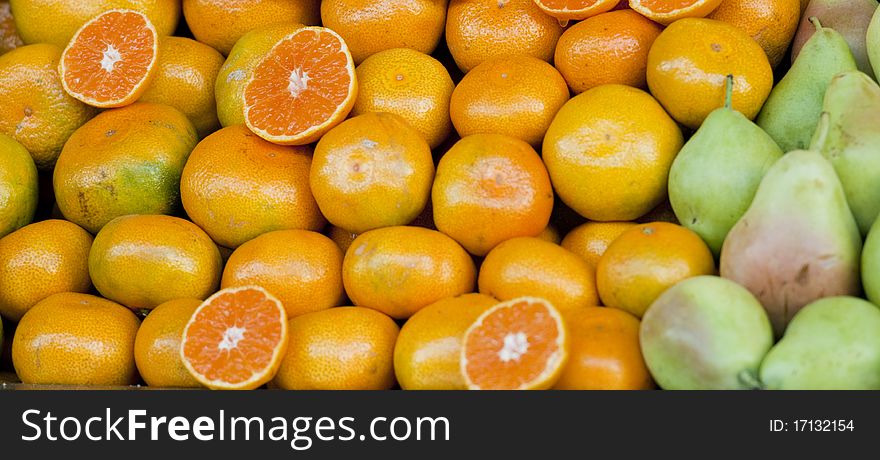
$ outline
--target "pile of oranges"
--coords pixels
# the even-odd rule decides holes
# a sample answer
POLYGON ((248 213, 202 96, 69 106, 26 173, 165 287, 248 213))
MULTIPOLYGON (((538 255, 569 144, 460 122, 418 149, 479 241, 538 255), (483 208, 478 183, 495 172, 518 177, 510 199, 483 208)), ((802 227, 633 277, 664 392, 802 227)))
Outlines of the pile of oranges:
POLYGON ((455 389, 475 388, 648 389, 654 386, 639 347, 639 320, 649 305, 668 288, 686 278, 717 273, 713 252, 695 233, 677 224, 666 197, 670 166, 689 133, 724 102, 726 75, 735 75, 733 108, 754 119, 773 85, 773 71, 786 53, 801 15, 800 0, 566 0, 10 0, 0 2, 0 304, 7 360, 23 383, 177 387, 319 389, 455 389))

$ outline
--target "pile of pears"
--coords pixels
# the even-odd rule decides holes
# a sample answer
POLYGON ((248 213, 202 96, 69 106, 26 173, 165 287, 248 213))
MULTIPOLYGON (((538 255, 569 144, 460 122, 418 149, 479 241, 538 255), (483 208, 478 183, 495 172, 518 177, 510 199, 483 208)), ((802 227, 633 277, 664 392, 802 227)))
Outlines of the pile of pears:
POLYGON ((880 74, 880 11, 877 0, 812 0, 793 41, 791 69, 778 82, 754 122, 732 108, 733 76, 726 78, 726 104, 712 113, 684 146, 671 168, 668 187, 671 205, 680 223, 700 235, 718 258, 720 275, 691 278, 671 287, 652 304, 643 317, 640 336, 643 355, 658 385, 665 389, 880 389, 880 152, 880 89, 874 77, 880 74))

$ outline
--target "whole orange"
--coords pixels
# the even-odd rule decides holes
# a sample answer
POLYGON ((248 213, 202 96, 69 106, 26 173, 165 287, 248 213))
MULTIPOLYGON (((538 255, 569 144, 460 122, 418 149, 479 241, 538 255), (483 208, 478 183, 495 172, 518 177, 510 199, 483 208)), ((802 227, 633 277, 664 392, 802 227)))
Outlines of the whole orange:
POLYGON ((461 342, 465 332, 483 312, 498 303, 496 299, 483 294, 472 293, 442 299, 422 309, 408 319, 401 329, 394 350, 394 368, 397 379, 403 390, 465 390, 466 386, 460 368, 461 342))
POLYGON ((555 46, 562 32, 562 28, 557 19, 546 14, 531 0, 450 0, 446 28, 446 39, 449 50, 457 65, 463 72, 467 72, 489 58, 515 54, 523 54, 547 61, 552 59, 555 46))
POLYGON ((394 386, 393 352, 399 328, 388 316, 371 309, 356 307, 340 307, 295 317, 289 321, 289 344, 273 383, 278 388, 292 390, 387 390, 394 386))
POLYGON ((404 319, 437 300, 473 291, 476 276, 474 262, 464 249, 453 240, 440 232, 419 227, 387 227, 366 232, 357 237, 346 252, 343 264, 343 279, 345 290, 350 298, 356 305, 375 309, 397 319, 404 319))
POLYGON ((770 63, 763 49, 749 34, 731 24, 711 19, 686 18, 675 22, 665 29, 655 41, 648 55, 647 83, 652 93, 676 120, 689 128, 697 129, 711 112, 725 104, 725 82, 728 75, 734 76, 732 107, 751 120, 757 115, 773 87, 773 75, 770 63))
POLYGON ((648 50, 662 30, 661 26, 631 10, 618 10, 597 15, 580 22, 569 28, 562 34, 555 49, 554 64, 574 93, 578 94, 599 85, 616 83, 641 88, 647 87, 646 75, 648 50))
POLYGON ((447 0, 409 0, 404 2, 381 0, 322 0, 320 9, 323 25, 339 33, 349 46, 354 62, 360 63, 370 56, 384 50, 398 48, 409 48, 428 54, 433 52, 441 39, 446 18, 447 0))
POLYGON ((654 300, 670 287, 687 278, 715 273, 715 265, 711 251, 697 234, 681 226, 663 222, 635 225, 613 241, 599 261, 597 269, 597 282, 599 294, 604 305, 624 310, 640 318, 654 300))
POLYGON ((562 313, 599 304, 599 298, 596 290, 594 270, 580 257, 556 244, 532 237, 519 237, 504 242, 495 247, 485 258, 480 269, 478 283, 480 292, 503 301, 525 296, 539 297, 548 301, 562 313))
POLYGON ((139 373, 147 385, 155 387, 201 387, 200 383, 189 374, 180 357, 180 343, 184 328, 202 301, 197 299, 176 299, 161 304, 151 311, 143 321, 137 332, 134 347, 134 357, 139 373))
POLYGON ((602 85, 575 96, 560 110, 545 136, 543 147, 543 159, 552 180, 555 191, 566 204, 582 216, 595 221, 626 221, 635 219, 651 210, 666 198, 668 173, 674 159, 683 144, 683 137, 680 129, 655 99, 642 90, 622 85, 602 85))
POLYGON ((630 314, 618 309, 599 307, 589 307, 564 313, 569 335, 569 360, 554 388, 561 390, 645 390, 654 388, 653 381, 642 356, 639 339, 640 321, 630 314))
POLYGON ((86 294, 74 293, 59 293, 46 298, 29 310, 19 322, 13 339, 12 356, 16 373, 23 383, 32 384, 99 385, 129 385, 136 382, 137 372, 134 356, 134 344, 140 321, 133 313, 120 305, 108 300, 86 294))
POLYGON ((523 55, 487 59, 467 73, 452 93, 450 108, 452 122, 461 137, 481 133, 497 133, 520 139, 534 146, 539 146, 553 118, 570 96, 564 79, 554 67, 539 59, 523 55))
POLYGON ((420 214, 429 199, 434 172, 434 165, 430 147, 421 134, 398 115, 387 113, 367 113, 346 120, 323 136, 316 146, 310 172, 311 190, 323 215, 334 225, 359 233, 376 228, 408 224, 420 214))
POLYGON ((90 234, 78 226, 69 222, 60 220, 47 220, 26 226, 0 239, 0 315, 17 322, 36 303, 53 294, 65 292, 87 292, 91 286, 87 261, 92 239, 90 234))
POLYGON ((9 51, 23 45, 21 37, 17 30, 14 19, 11 13, 10 5, 8 0, 2 0, 0 3, 0 55, 4 54, 9 51))
POLYGON ((723 21, 741 29, 754 39, 764 50, 772 67, 776 67, 783 59, 797 30, 801 12, 801 0, 724 0, 707 18, 723 21))
POLYGON ((131 215, 117 218, 106 225, 96 236, 88 258, 89 272, 96 288, 105 297, 133 309, 151 309, 166 301, 183 298, 204 299, 216 291, 219 284, 222 266, 219 250, 207 234, 191 222, 175 217, 160 215, 131 215))
POLYGON ((0 133, 0 198, 0 238, 32 222, 36 213, 40 192, 38 171, 30 154, 22 145, 10 136, 0 133))
POLYGON ((433 217, 438 230, 450 236, 474 255, 483 256, 499 243, 518 236, 535 236, 541 233, 548 224, 553 206, 554 197, 548 173, 535 150, 522 140, 498 134, 476 134, 461 139, 440 160, 432 190, 433 217))
POLYGON ((310 147, 304 146, 287 147, 273 144, 260 138, 241 124, 222 129, 204 139, 194 148, 183 169, 180 181, 180 190, 183 206, 190 218, 203 229, 219 244, 233 249, 262 234, 273 230, 292 229, 321 230, 325 223, 309 187, 309 172, 312 160, 310 147))
POLYGON ((600 259, 612 242, 621 234, 637 224, 633 222, 588 222, 571 230, 560 243, 562 247, 582 257, 595 272, 600 259))

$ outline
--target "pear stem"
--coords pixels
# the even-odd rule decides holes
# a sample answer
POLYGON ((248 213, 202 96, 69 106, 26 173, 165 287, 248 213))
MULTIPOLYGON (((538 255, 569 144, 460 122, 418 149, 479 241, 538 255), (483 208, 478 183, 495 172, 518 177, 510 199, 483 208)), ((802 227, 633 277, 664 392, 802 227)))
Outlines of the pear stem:
POLYGON ((760 390, 764 388, 763 384, 759 380, 752 372, 747 370, 743 370, 737 375, 737 379, 744 385, 749 389, 756 390, 760 390))
POLYGON ((824 146, 829 135, 831 125, 830 118, 830 114, 827 112, 822 112, 815 135, 814 142, 812 142, 811 149, 816 150, 821 150, 824 146))
POLYGON ((730 74, 726 76, 725 93, 725 98, 724 107, 727 109, 732 109, 732 103, 734 83, 734 76, 730 74))
POLYGON ((815 16, 810 16, 809 20, 815 27, 818 32, 822 29, 822 25, 819 19, 815 16))

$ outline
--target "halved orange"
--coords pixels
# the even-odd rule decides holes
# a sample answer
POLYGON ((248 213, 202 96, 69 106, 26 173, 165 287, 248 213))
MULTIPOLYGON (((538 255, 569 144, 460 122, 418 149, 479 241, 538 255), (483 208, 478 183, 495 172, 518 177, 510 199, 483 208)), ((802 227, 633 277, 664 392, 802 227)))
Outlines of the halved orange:
POLYGON ((246 125, 257 135, 271 142, 284 145, 303 145, 316 141, 325 133, 345 119, 355 103, 357 92, 355 66, 348 48, 343 39, 336 33, 329 29, 321 27, 304 27, 293 32, 279 41, 257 65, 243 92, 246 125))
POLYGON ((156 29, 144 14, 131 10, 115 9, 104 12, 86 23, 75 34, 64 51, 59 66, 59 72, 64 90, 73 97, 87 104, 102 108, 121 107, 135 102, 145 91, 155 72, 158 55, 158 37, 156 29))
POLYGON ((534 0, 538 7, 547 14, 558 19, 564 24, 571 20, 581 20, 612 10, 621 0, 534 0))
POLYGON ((654 21, 664 25, 668 25, 679 19, 690 17, 697 18, 706 17, 722 3, 722 0, 629 0, 629 5, 631 9, 654 21))
POLYGON ((515 390, 548 389, 558 380, 568 357, 568 340, 565 325, 559 311, 544 299, 532 297, 521 297, 500 303, 484 312, 470 327, 465 334, 461 354, 461 370, 468 388, 472 390, 515 390))
POLYGON ((281 301, 257 285, 223 289, 205 300, 192 315, 183 332, 180 351, 184 365, 193 377, 208 388, 216 389, 239 390, 255 389, 270 381, 276 373, 287 348, 288 338, 288 327, 287 316, 281 301))

